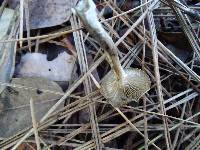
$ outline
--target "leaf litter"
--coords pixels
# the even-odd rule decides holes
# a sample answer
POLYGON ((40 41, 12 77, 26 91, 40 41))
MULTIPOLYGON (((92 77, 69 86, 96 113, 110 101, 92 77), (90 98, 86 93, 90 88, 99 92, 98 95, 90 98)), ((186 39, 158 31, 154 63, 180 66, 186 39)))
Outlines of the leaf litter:
MULTIPOLYGON (((193 0, 155 0, 139 0, 134 2, 129 0, 115 1, 82 0, 78 1, 39 1, 35 0, 13 1, 4 0, 0 8, 1 23, 5 24, 4 30, 1 26, 0 53, 0 77, 2 93, 0 99, 0 149, 7 149, 97 149, 199 149, 199 91, 199 49, 199 6, 197 1, 193 0), (138 83, 139 85, 131 86, 130 80, 139 81, 136 77, 130 75, 131 79, 123 83, 123 71, 130 68, 139 68, 151 81, 150 90, 138 96, 138 100, 133 96, 142 84, 148 84, 145 79, 138 83), (119 90, 114 90, 111 95, 118 91, 117 99, 112 99, 101 92, 106 76, 113 76, 114 80, 120 83, 119 90), (2 22, 2 17, 9 16, 8 10, 15 12, 16 19, 9 18, 2 22), (86 5, 83 13, 75 12, 81 3, 86 5), (25 64, 29 72, 19 75, 25 64), (112 105, 115 100, 124 101, 122 105, 112 105), (94 8, 90 13, 89 9, 91 3, 94 8), (35 54, 38 59, 32 59, 35 54), (105 32, 105 36, 98 35, 105 32), (63 61, 61 55, 68 62, 63 61), (96 12, 98 18, 94 19, 96 12), (83 19, 88 17, 88 22, 83 19), (55 74, 51 73, 55 69, 55 74)), ((106 92, 119 88, 107 85, 106 92)))

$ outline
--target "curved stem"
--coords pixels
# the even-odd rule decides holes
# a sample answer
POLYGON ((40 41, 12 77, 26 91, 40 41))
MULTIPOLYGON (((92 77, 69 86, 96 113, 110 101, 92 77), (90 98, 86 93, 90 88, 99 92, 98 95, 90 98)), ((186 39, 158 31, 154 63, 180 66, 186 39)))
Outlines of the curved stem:
POLYGON ((115 45, 112 39, 102 26, 97 17, 96 8, 95 4, 94 4, 93 0, 81 0, 78 4, 75 9, 77 14, 85 26, 85 27, 93 37, 96 41, 98 41, 100 45, 107 53, 112 62, 111 67, 113 69, 117 76, 117 79, 122 80, 123 73, 123 69, 120 63, 118 55, 118 49, 115 45))

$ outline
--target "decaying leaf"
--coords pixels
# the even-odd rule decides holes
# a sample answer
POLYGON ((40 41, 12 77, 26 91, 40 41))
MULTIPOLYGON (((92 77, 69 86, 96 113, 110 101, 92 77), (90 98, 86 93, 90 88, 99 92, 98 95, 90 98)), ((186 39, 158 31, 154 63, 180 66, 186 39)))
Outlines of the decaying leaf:
POLYGON ((17 66, 16 71, 18 77, 42 77, 55 81, 70 81, 72 77, 72 73, 74 66, 75 62, 75 58, 71 55, 70 55, 65 52, 61 53, 56 57, 56 58, 51 61, 48 61, 47 59, 47 55, 39 53, 29 53, 23 56, 19 65, 17 66))
MULTIPOLYGON (((60 1, 54 0, 26 0, 28 1, 29 11, 30 28, 32 29, 48 27, 59 25, 68 20, 71 14, 71 8, 74 7, 77 1, 78 0, 58 0, 60 1)), ((10 0, 9 3, 9 5, 13 8, 17 8, 15 7, 19 4, 19 0, 10 0)))
POLYGON ((1 110, 0 115, 0 137, 7 137, 11 136, 24 129, 32 125, 30 109, 30 105, 29 107, 31 97, 34 101, 35 105, 35 115, 38 122, 41 117, 42 117, 61 96, 53 93, 45 92, 44 90, 54 91, 57 92, 62 93, 62 89, 54 82, 41 78, 14 78, 11 83, 12 84, 20 85, 22 86, 31 87, 30 89, 18 88, 10 88, 6 90, 5 91, 2 95, 1 99, 3 103, 3 110, 1 110))

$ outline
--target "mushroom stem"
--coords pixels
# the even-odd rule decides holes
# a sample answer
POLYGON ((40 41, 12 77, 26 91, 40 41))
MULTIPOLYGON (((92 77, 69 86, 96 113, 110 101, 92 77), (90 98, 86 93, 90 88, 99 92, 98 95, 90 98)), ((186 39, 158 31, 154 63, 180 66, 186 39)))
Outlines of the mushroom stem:
POLYGON ((77 5, 75 8, 77 14, 83 23, 85 27, 93 37, 107 53, 109 59, 111 60, 112 64, 110 64, 113 71, 115 72, 117 79, 122 81, 124 72, 119 60, 118 53, 118 49, 114 43, 112 39, 109 35, 105 30, 99 21, 97 17, 96 8, 95 4, 94 4, 93 0, 81 0, 77 5))

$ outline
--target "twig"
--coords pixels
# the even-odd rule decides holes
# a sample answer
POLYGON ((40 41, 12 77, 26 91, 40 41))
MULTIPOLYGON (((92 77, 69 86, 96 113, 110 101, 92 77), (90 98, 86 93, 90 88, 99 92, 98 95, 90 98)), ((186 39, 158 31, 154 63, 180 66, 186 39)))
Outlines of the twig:
MULTIPOLYGON (((19 38, 22 39, 23 39, 23 26, 24 20, 23 22, 24 18, 24 0, 20 0, 20 26, 19 31, 20 29, 19 34, 19 38)), ((20 41, 20 47, 22 47, 23 41, 20 41)))
POLYGON ((36 144, 37 146, 37 150, 41 150, 40 143, 40 141, 37 128, 37 124, 35 116, 35 111, 33 99, 31 97, 30 101, 30 105, 31 115, 33 127, 34 131, 36 144))
MULTIPOLYGON (((37 54, 39 50, 40 40, 40 39, 37 39, 35 43, 35 51, 37 54)), ((37 36, 41 35, 40 34, 40 30, 41 32, 40 28, 37 32, 37 36)), ((32 47, 32 44, 31 45, 32 47)))
MULTIPOLYGON (((161 84, 160 75, 158 59, 158 55, 157 42, 157 38, 155 26, 152 10, 148 9, 147 10, 149 11, 147 16, 149 24, 151 37, 152 47, 152 51, 154 67, 154 71, 156 80, 157 90, 158 95, 158 99, 160 103, 161 110, 161 114, 166 114, 166 112, 164 104, 164 100, 162 92, 162 88, 161 84)), ((163 116, 164 130, 167 147, 168 150, 172 149, 171 148, 171 141, 170 134, 168 128, 168 123, 166 118, 164 117, 163 116)))
POLYGON ((15 39, 1 40, 0 43, 17 42, 19 41, 34 40, 48 38, 52 37, 59 36, 71 33, 82 29, 83 28, 79 28, 79 29, 70 30, 54 33, 45 35, 37 36, 26 38, 15 39))
MULTIPOLYGON (((30 23, 29 16, 30 18, 29 11, 29 0, 25 0, 24 8, 25 10, 25 19, 26 23, 27 37, 28 38, 30 38, 30 23)), ((29 39, 28 42, 29 50, 31 53, 31 40, 29 39)))
MULTIPOLYGON (((81 31, 78 31, 73 34, 74 36, 77 53, 79 62, 80 70, 81 68, 81 73, 83 74, 88 71, 88 64, 86 54, 86 52, 83 40, 83 35, 81 31)), ((95 142, 96 148, 97 150, 101 150, 103 149, 100 135, 99 130, 97 119, 95 106, 94 104, 90 104, 89 107, 90 113, 90 117, 91 125, 93 133, 93 137, 95 138, 95 142)), ((91 85, 91 81, 89 77, 83 82, 84 84, 85 94, 87 94, 91 93, 92 88, 91 85)), ((72 28, 77 28, 81 25, 76 21, 76 17, 77 16, 73 15, 71 20, 72 28)))

